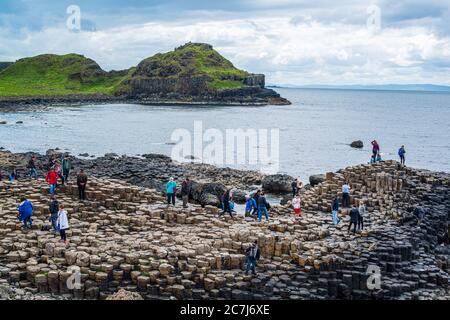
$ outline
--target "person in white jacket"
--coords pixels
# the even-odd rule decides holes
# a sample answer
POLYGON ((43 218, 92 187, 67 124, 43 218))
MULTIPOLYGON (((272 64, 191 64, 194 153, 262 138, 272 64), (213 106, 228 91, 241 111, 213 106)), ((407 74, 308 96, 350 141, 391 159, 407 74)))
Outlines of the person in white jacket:
POLYGON ((66 234, 66 230, 70 229, 69 228, 69 224, 67 212, 64 208, 64 205, 60 204, 59 207, 60 209, 58 213, 57 224, 58 227, 60 232, 61 241, 66 243, 67 241, 66 234))
POLYGON ((292 201, 292 204, 294 208, 294 212, 296 217, 301 217, 301 200, 299 194, 296 194, 292 201))
POLYGON ((366 216, 367 210, 365 205, 363 201, 360 201, 358 210, 359 210, 358 224, 358 228, 359 230, 363 230, 364 226, 364 217, 366 216))

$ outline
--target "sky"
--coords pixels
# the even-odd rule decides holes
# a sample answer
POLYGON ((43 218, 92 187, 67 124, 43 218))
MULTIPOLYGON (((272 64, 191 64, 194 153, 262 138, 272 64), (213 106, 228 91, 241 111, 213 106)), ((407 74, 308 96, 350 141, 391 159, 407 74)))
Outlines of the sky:
POLYGON ((296 85, 317 84, 400 84, 423 83, 450 85, 450 0, 370 0, 317 0, 313 1, 295 0, 241 0, 213 1, 195 0, 191 1, 173 0, 160 1, 150 0, 69 0, 0 0, 0 61, 14 61, 21 58, 46 53, 79 53, 96 60, 104 70, 123 69, 136 65, 143 59, 156 53, 169 51, 189 41, 209 43, 237 67, 256 73, 264 73, 268 84, 292 84, 296 85))

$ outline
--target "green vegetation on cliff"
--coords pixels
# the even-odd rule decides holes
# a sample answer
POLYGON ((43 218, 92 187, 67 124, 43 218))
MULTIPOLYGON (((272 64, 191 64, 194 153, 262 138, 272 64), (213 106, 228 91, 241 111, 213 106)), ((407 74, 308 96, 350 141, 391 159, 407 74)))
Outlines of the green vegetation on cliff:
POLYGON ((14 63, 12 62, 0 62, 0 71, 4 70, 5 69, 14 63))
POLYGON ((246 80, 251 74, 234 67, 232 63, 223 57, 208 44, 194 43, 188 43, 170 52, 157 54, 142 61, 139 65, 128 70, 106 72, 94 61, 78 54, 57 55, 47 54, 34 57, 21 59, 14 63, 0 63, 0 97, 41 96, 58 96, 92 94, 115 95, 130 95, 133 91, 133 83, 141 80, 160 81, 179 81, 190 86, 194 87, 199 83, 194 81, 199 78, 206 84, 203 88, 208 91, 217 91, 244 87, 248 86, 246 80))
POLYGON ((34 57, 22 59, 0 72, 0 96, 56 96, 74 94, 90 94, 94 93, 107 94, 113 94, 116 89, 119 85, 128 75, 127 71, 109 73, 102 70, 96 62, 83 56, 75 54, 59 55, 46 54, 34 57))

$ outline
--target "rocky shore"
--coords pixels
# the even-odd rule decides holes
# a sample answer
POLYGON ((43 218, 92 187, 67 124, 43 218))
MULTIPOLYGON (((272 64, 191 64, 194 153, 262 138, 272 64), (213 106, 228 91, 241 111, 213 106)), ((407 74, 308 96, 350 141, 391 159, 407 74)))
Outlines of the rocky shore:
MULTIPOLYGON (((450 299, 449 250, 450 175, 404 167, 393 161, 350 167, 334 173, 326 173, 322 181, 302 192, 303 212, 301 219, 295 219, 290 204, 272 206, 269 222, 259 224, 253 218, 241 216, 218 218, 218 208, 213 205, 191 203, 186 210, 179 205, 168 208, 159 186, 170 174, 180 180, 186 174, 195 176, 198 184, 223 183, 231 187, 247 189, 268 179, 256 173, 191 164, 187 165, 176 164, 163 156, 149 154, 141 159, 108 155, 94 160, 73 159, 74 166, 87 168, 90 178, 87 193, 88 201, 79 202, 73 180, 58 190, 59 201, 65 204, 71 224, 68 234, 68 244, 58 242, 59 237, 48 230, 48 188, 43 180, 0 181, 0 285, 11 299, 22 299, 27 293, 37 299, 46 297, 74 299, 211 299, 450 299), (336 226, 331 225, 330 204, 333 197, 339 194, 344 179, 352 184, 351 202, 366 201, 368 211, 364 230, 355 234, 347 233, 348 209, 339 210, 342 222, 336 226), (23 231, 16 217, 18 200, 25 195, 34 203, 35 209, 33 230, 23 231), (244 275, 246 246, 258 239, 262 253, 257 276, 244 275), (81 286, 73 289, 67 288, 67 279, 72 275, 68 267, 79 266, 81 286), (380 288, 370 288, 370 266, 380 267, 380 288)), ((20 167, 29 155, 0 152, 0 167, 5 168, 13 164, 20 167)))

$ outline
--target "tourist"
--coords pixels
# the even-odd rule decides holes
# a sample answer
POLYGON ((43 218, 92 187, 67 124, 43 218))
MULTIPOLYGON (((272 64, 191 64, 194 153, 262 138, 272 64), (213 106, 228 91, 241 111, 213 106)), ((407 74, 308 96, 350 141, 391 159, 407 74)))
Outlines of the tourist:
POLYGON ((257 205, 255 199, 253 198, 248 195, 245 196, 246 201, 245 212, 245 217, 251 216, 252 212, 253 211, 257 210, 257 205))
POLYGON ((49 160, 47 170, 49 170, 54 167, 56 163, 55 161, 55 157, 54 155, 50 155, 49 158, 49 160))
POLYGON ((232 212, 231 205, 230 207, 231 197, 230 191, 228 188, 225 193, 224 193, 222 197, 223 211, 218 215, 220 216, 226 213, 229 213, 230 217, 233 217, 232 212))
POLYGON ((359 230, 363 230, 364 226, 364 218, 366 214, 367 211, 363 201, 360 201, 359 207, 358 210, 359 213, 358 218, 358 228, 359 230))
POLYGON ((69 224, 67 211, 64 209, 64 205, 62 203, 59 207, 58 215, 57 220, 57 228, 59 229, 61 240, 59 241, 66 243, 67 243, 67 237, 66 232, 69 228, 69 224))
POLYGON ((18 180, 19 177, 18 174, 17 170, 14 167, 13 169, 12 167, 11 172, 9 176, 9 181, 14 182, 12 181, 18 180))
POLYGON ((68 182, 70 174, 70 170, 72 169, 71 159, 70 161, 68 154, 67 156, 66 154, 62 161, 62 167, 63 177, 65 182, 68 182))
POLYGON ((334 225, 336 225, 340 222, 340 218, 338 217, 339 205, 338 197, 336 196, 333 201, 332 204, 332 221, 334 225))
POLYGON ((50 188, 49 193, 51 194, 55 194, 58 176, 54 168, 51 168, 49 172, 47 173, 46 177, 46 181, 49 185, 50 188))
POLYGON ((85 192, 88 179, 87 175, 86 174, 83 169, 80 169, 79 173, 77 176, 77 183, 79 194, 79 198, 81 201, 86 200, 86 196, 85 192))
POLYGON ((406 153, 404 145, 402 145, 398 151, 398 154, 400 158, 400 163, 403 165, 405 165, 405 153, 406 153))
POLYGON ((264 191, 263 193, 262 191, 260 195, 258 198, 258 203, 257 201, 258 209, 258 221, 261 222, 262 220, 262 215, 264 214, 267 222, 269 220, 267 208, 269 206, 266 199, 264 191))
POLYGON ((2 174, 2 170, 0 168, 0 180, 1 182, 3 178, 2 174))
POLYGON ((350 220, 348 228, 348 231, 349 233, 352 225, 354 226, 353 231, 354 235, 356 232, 356 230, 359 218, 359 212, 358 208, 355 207, 355 205, 352 205, 352 209, 350 211, 350 220))
POLYGON ((57 223, 59 208, 59 204, 55 196, 53 195, 52 195, 50 200, 49 207, 50 215, 49 220, 51 223, 54 231, 57 232, 57 223))
POLYGON ((292 199, 292 204, 294 209, 294 213, 296 217, 301 217, 301 200, 299 194, 296 194, 293 200, 292 199))
POLYGON ((256 239, 255 242, 250 246, 246 249, 246 269, 245 274, 247 275, 250 269, 252 270, 252 274, 255 275, 256 273, 256 268, 257 260, 259 260, 260 256, 260 250, 256 239))
POLYGON ((168 182, 166 184, 167 202, 168 206, 172 203, 173 206, 175 206, 175 202, 176 188, 177 184, 173 177, 170 177, 168 182))
POLYGON ((374 140, 371 142, 372 146, 372 152, 375 159, 380 152, 380 147, 377 141, 375 140, 374 140))
POLYGON ((345 181, 342 187, 342 205, 344 208, 348 208, 350 205, 350 185, 346 182, 345 181))
POLYGON ((187 208, 188 207, 189 193, 189 185, 190 181, 188 177, 186 177, 181 186, 181 193, 183 205, 183 208, 187 208))
POLYGON ((253 197, 254 200, 256 205, 252 213, 254 215, 258 216, 258 200, 260 196, 261 192, 262 191, 258 189, 254 194, 253 197))
POLYGON ((19 204, 18 209, 19 212, 18 217, 19 221, 23 222, 23 228, 25 229, 29 228, 30 230, 32 226, 32 221, 33 207, 32 203, 25 197, 21 199, 21 203, 19 204))
POLYGON ((58 177, 61 179, 61 184, 64 185, 65 181, 64 182, 64 177, 62 173, 62 168, 60 163, 57 159, 55 162, 55 166, 54 167, 58 177))
POLYGON ((36 157, 34 156, 32 156, 29 161, 28 164, 27 168, 29 169, 29 174, 30 178, 32 178, 37 179, 38 173, 37 174, 36 163, 36 157))

